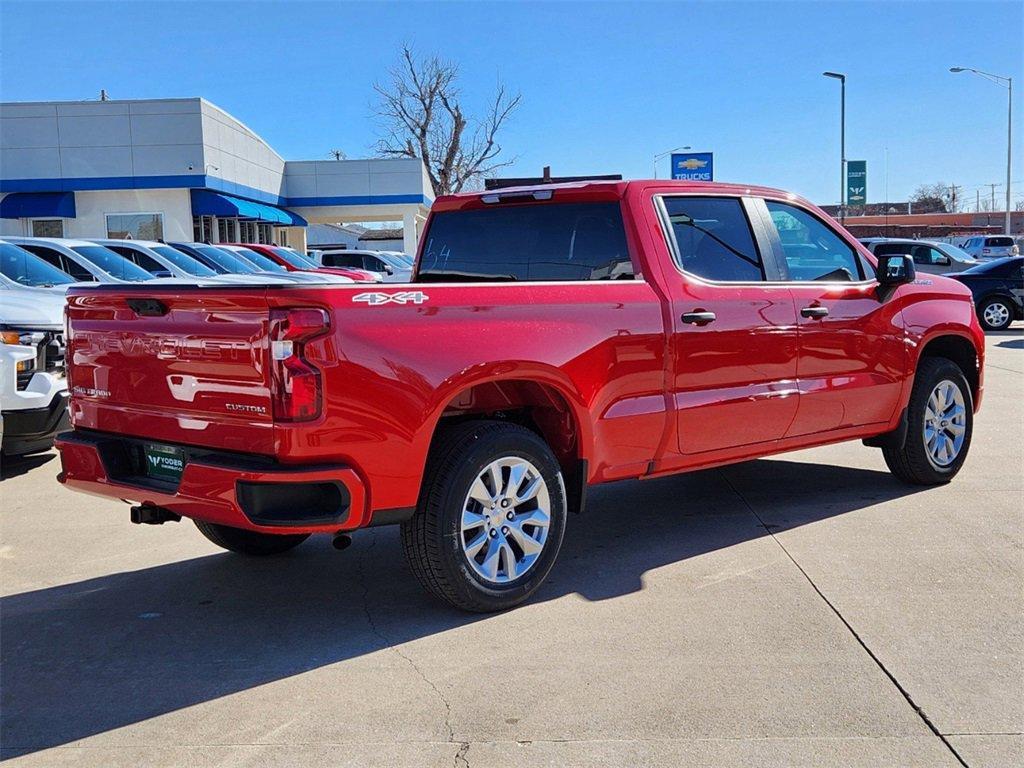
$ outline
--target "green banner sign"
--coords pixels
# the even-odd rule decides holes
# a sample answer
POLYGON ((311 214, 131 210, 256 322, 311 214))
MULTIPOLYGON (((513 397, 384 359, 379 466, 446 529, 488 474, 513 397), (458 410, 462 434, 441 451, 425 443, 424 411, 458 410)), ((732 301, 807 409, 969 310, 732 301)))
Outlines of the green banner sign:
POLYGON ((847 205, 852 206, 862 206, 866 204, 866 182, 867 178, 866 169, 866 161, 861 160, 857 161, 847 161, 847 205))

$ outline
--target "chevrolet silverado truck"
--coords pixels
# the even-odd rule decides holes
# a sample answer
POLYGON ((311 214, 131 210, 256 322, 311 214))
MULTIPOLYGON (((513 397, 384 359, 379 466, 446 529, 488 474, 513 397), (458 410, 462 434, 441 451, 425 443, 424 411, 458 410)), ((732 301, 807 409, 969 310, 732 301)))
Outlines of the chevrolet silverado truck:
POLYGON ((436 199, 423 233, 412 282, 404 285, 106 286, 70 290, 67 314, 72 430, 60 436, 61 482, 73 489, 131 502, 133 522, 158 523, 189 517, 216 546, 247 555, 281 554, 316 533, 333 535, 340 548, 358 528, 398 523, 408 566, 428 591, 462 609, 491 612, 519 604, 539 587, 556 561, 570 511, 582 511, 588 486, 619 480, 657 477, 857 438, 882 450, 891 472, 910 484, 942 484, 954 478, 966 459, 983 386, 983 338, 967 287, 940 276, 916 276, 909 255, 874 256, 818 208, 793 195, 771 189, 710 183, 633 181, 579 183, 446 196, 436 199))

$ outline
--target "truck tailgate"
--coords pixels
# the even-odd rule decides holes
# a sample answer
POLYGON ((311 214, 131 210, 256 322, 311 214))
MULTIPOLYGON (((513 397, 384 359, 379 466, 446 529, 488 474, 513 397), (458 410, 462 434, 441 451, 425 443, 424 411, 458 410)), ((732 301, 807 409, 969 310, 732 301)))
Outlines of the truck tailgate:
POLYGON ((140 290, 132 287, 73 290, 68 300, 68 359, 72 422, 75 427, 222 450, 272 455, 274 451, 273 414, 270 390, 268 327, 269 312, 265 288, 184 288, 140 290))

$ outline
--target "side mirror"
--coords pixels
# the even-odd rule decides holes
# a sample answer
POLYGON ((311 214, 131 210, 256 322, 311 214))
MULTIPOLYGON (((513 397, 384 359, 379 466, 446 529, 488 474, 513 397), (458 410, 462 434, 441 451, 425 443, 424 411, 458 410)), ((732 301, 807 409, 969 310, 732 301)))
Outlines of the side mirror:
POLYGON ((876 271, 876 278, 881 288, 888 288, 912 282, 916 279, 916 271, 912 257, 905 254, 886 254, 878 257, 878 265, 876 271))
POLYGON ((385 272, 389 275, 393 275, 394 273, 394 269, 389 265, 384 265, 383 268, 385 272))

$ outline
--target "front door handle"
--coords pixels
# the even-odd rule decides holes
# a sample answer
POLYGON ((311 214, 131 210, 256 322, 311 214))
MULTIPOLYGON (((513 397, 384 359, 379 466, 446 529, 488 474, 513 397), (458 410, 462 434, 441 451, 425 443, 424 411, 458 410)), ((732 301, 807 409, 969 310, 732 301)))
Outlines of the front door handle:
POLYGON ((801 309, 800 312, 801 316, 807 318, 823 318, 829 315, 829 309, 824 306, 809 306, 801 309))
POLYGON ((707 311, 697 311, 695 312, 684 313, 681 317, 682 322, 688 324, 694 324, 700 326, 706 325, 716 320, 716 313, 707 311))

